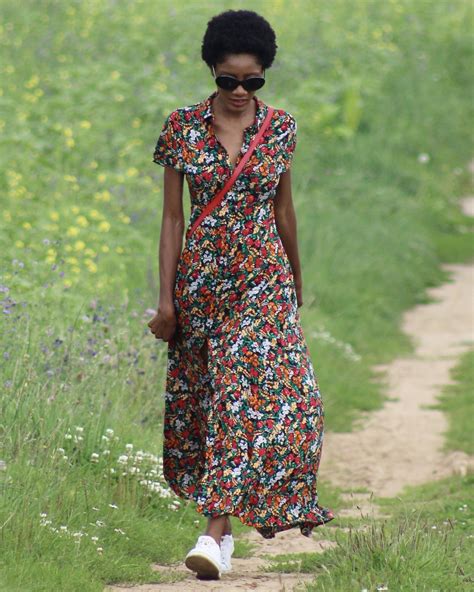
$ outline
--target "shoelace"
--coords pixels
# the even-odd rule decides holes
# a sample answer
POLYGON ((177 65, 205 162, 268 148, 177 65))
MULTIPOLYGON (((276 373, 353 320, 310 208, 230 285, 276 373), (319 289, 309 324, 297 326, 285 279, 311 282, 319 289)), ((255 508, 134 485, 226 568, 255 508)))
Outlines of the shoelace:
POLYGON ((209 539, 200 539, 199 544, 200 545, 212 546, 215 544, 219 546, 217 542, 209 539))

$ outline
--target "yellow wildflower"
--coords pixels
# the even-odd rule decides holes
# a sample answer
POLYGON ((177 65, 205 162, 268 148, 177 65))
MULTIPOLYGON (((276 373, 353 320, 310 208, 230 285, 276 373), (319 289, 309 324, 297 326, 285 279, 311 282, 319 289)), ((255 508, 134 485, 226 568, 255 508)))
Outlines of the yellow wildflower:
POLYGON ((9 186, 14 187, 18 185, 22 178, 21 174, 14 171, 7 171, 7 175, 8 181, 9 186))
POLYGON ((23 98, 25 102, 34 103, 38 100, 37 99, 34 94, 28 93, 24 93, 23 96, 23 98))
POLYGON ((108 245, 102 245, 101 249, 102 251, 102 252, 106 253, 110 251, 110 249, 108 245))
POLYGON ((71 269, 73 273, 79 274, 81 270, 80 267, 76 266, 73 266, 71 269))
POLYGON ((30 89, 38 85, 40 79, 39 79, 38 75, 33 75, 28 82, 25 83, 25 87, 30 89))
POLYGON ((80 208, 77 206, 75 205, 71 207, 71 209, 72 213, 77 214, 80 212, 80 208))
POLYGON ((95 209, 89 211, 89 216, 93 219, 99 219, 102 217, 100 213, 95 209))
POLYGON ((28 230, 32 228, 32 227, 31 223, 27 222, 25 222, 22 224, 23 228, 24 228, 28 230))
POLYGON ((100 183, 105 182, 105 181, 107 177, 107 175, 103 173, 100 173, 97 178, 100 183))
POLYGON ((63 283, 64 287, 69 288, 72 286, 72 281, 69 279, 65 279, 63 283))
POLYGON ((74 247, 75 250, 78 251, 84 250, 85 246, 85 245, 84 241, 80 240, 79 240, 75 242, 74 247))
POLYGON ((72 226, 70 227, 69 227, 66 233, 67 235, 73 237, 78 235, 80 231, 79 229, 73 226, 72 226))
POLYGON ((99 230, 103 232, 107 232, 109 231, 111 226, 109 222, 105 221, 102 221, 99 225, 99 230))
POLYGON ((126 172, 128 177, 133 177, 137 175, 138 173, 138 169, 135 167, 129 167, 126 172))
POLYGON ((76 218, 76 220, 77 224, 82 227, 86 227, 89 226, 89 222, 87 219, 84 215, 81 215, 76 218))
POLYGON ((25 246, 24 242, 20 240, 16 240, 15 242, 15 246, 18 248, 23 248, 25 246))
POLYGON ((94 196, 95 200, 99 201, 103 201, 107 202, 110 201, 111 196, 109 191, 107 190, 105 190, 101 192, 96 192, 94 196))
POLYGON ((154 87, 158 92, 162 93, 167 91, 167 86, 165 83, 161 82, 157 82, 154 86, 154 87))
POLYGON ((82 128, 89 129, 91 128, 91 122, 86 120, 82 120, 80 124, 82 128))
POLYGON ((51 211, 49 215, 51 220, 56 221, 58 221, 60 216, 59 216, 58 212, 54 211, 51 211))
POLYGON ((93 273, 97 272, 97 268, 98 270, 96 263, 90 259, 86 259, 85 262, 88 269, 91 273, 93 273))
POLYGON ((121 246, 117 246, 115 250, 117 253, 121 254, 125 251, 124 250, 121 246))

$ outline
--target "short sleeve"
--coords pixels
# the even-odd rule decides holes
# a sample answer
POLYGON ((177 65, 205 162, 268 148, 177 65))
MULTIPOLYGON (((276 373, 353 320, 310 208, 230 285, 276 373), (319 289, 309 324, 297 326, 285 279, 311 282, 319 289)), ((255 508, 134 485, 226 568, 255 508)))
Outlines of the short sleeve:
POLYGON ((287 112, 282 111, 282 120, 278 132, 278 141, 280 149, 280 156, 278 166, 278 171, 280 174, 287 171, 291 166, 297 142, 297 122, 294 116, 287 112))
POLYGON ((166 118, 154 149, 153 156, 153 162, 163 166, 171 167, 179 171, 184 171, 184 163, 182 151, 182 147, 183 137, 179 111, 175 110, 169 114, 166 118))
POLYGON ((288 133, 286 139, 286 155, 285 170, 289 169, 291 165, 296 147, 297 141, 297 124, 296 119, 292 115, 288 113, 287 116, 287 129, 288 133))

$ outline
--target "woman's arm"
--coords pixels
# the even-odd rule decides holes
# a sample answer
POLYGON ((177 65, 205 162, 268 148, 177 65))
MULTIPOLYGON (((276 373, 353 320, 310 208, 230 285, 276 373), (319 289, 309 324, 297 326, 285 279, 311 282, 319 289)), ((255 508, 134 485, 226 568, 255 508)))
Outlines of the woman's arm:
POLYGON ((183 234, 185 225, 183 207, 183 189, 184 173, 178 171, 171 167, 165 166, 164 171, 164 198, 159 247, 159 272, 160 280, 158 308, 164 313, 174 312, 173 294, 176 278, 176 270, 182 247, 183 234))
POLYGON ((302 296, 302 279, 297 240, 297 225, 296 216, 293 204, 291 185, 291 169, 289 169, 281 174, 274 202, 275 220, 278 231, 289 260, 293 273, 298 304, 299 308, 303 303, 302 296))

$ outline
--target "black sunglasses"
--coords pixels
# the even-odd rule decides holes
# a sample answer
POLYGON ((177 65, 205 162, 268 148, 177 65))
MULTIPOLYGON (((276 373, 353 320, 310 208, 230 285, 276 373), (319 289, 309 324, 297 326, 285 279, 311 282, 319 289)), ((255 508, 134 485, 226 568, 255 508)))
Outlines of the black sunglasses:
POLYGON ((253 77, 242 80, 240 80, 232 76, 224 75, 216 76, 214 67, 212 67, 213 72, 217 86, 225 90, 233 91, 240 85, 247 91, 255 91, 263 87, 265 83, 265 77, 253 77))

